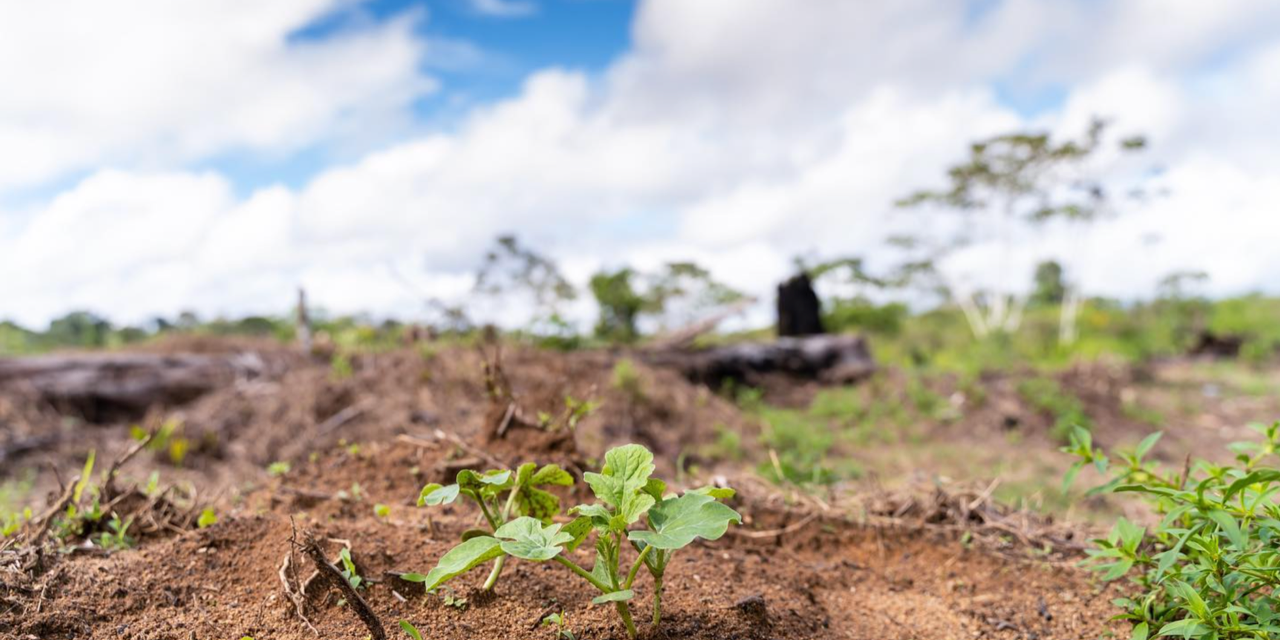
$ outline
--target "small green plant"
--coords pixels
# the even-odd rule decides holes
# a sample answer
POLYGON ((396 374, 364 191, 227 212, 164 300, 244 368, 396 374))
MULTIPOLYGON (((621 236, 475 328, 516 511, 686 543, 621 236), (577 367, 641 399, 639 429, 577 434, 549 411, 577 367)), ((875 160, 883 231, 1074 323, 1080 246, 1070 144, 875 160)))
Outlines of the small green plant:
POLYGON ((660 624, 664 574, 674 553, 698 538, 715 540, 724 535, 730 523, 742 523, 738 513, 717 501, 734 495, 731 489, 708 487, 667 496, 666 483, 653 477, 653 453, 634 443, 607 451, 601 473, 585 473, 584 478, 599 502, 569 509, 578 517, 566 524, 550 522, 558 512, 558 501, 534 500, 535 512, 501 524, 492 512, 502 491, 512 492, 503 514, 511 514, 536 477, 533 464, 522 465, 518 471, 460 472, 457 485, 425 487, 419 502, 429 504, 451 501, 461 493, 475 500, 494 529, 491 535, 480 530, 463 533, 463 542, 442 556, 434 569, 420 579, 429 593, 451 579, 492 560, 496 566, 484 588, 491 588, 507 555, 535 562, 556 561, 601 591, 594 604, 613 603, 628 633, 633 639, 637 634, 628 601, 634 598, 632 587, 642 566, 653 576, 653 626, 660 624), (579 566, 562 552, 576 550, 594 531, 596 558, 590 571, 579 566), (621 560, 627 546, 636 552, 628 570, 621 560))
POLYGON ((131 548, 135 545, 135 541, 127 532, 132 523, 132 518, 126 519, 122 521, 118 515, 113 515, 112 519, 107 524, 108 530, 99 534, 97 543, 104 549, 111 551, 117 551, 131 548))
POLYGON ((207 528, 218 522, 218 517, 215 511, 211 508, 204 508, 201 512, 197 520, 197 526, 201 529, 207 528))
POLYGON ((140 426, 135 425, 130 428, 131 437, 138 442, 147 441, 146 449, 153 452, 159 457, 167 458, 168 462, 175 466, 181 466, 191 446, 191 442, 182 435, 184 423, 177 419, 171 418, 164 421, 154 434, 150 434, 140 426))
POLYGON ((459 610, 465 610, 468 604, 467 598, 457 596, 452 589, 446 588, 445 589, 441 599, 444 605, 455 608, 459 610))
POLYGON ((269 464, 267 468, 267 473, 273 477, 279 477, 288 474, 291 470, 291 464, 286 461, 277 461, 269 464))
POLYGON ((391 510, 389 505, 379 503, 374 505, 374 513, 377 518, 385 520, 390 517, 391 510))
POLYGON ((358 589, 362 587, 364 580, 358 573, 357 568, 351 556, 350 548, 344 546, 339 552, 339 557, 342 565, 341 572, 353 589, 358 589))
POLYGON ((577 640, 575 635, 571 630, 567 628, 567 623, 563 612, 548 614, 541 622, 542 626, 554 628, 555 634, 555 640, 577 640))
POLYGON ((1280 422, 1269 426, 1253 425, 1266 438, 1260 443, 1238 443, 1230 446, 1237 454, 1235 465, 1219 465, 1203 461, 1171 473, 1144 459, 1161 434, 1157 433, 1143 440, 1133 452, 1120 452, 1114 464, 1104 451, 1094 447, 1088 430, 1074 428, 1065 451, 1080 458, 1067 474, 1067 485, 1088 464, 1111 479, 1088 493, 1134 493, 1148 502, 1162 519, 1150 531, 1121 517, 1107 538, 1094 541, 1088 564, 1108 581, 1129 576, 1136 588, 1134 595, 1114 601, 1125 611, 1120 617, 1134 622, 1133 638, 1165 636, 1219 640, 1271 638, 1280 633, 1280 598, 1276 598, 1280 584, 1280 506, 1275 499, 1280 492, 1280 469, 1274 468, 1274 455, 1280 451, 1280 422))
MULTIPOLYGON (((560 512, 560 498, 544 489, 553 486, 572 486, 573 477, 554 463, 539 468, 533 463, 525 463, 513 471, 505 469, 490 470, 482 473, 467 469, 457 472, 455 483, 448 485, 428 484, 420 491, 418 506, 434 506, 452 503, 461 495, 478 504, 490 531, 475 529, 464 532, 464 543, 478 536, 494 535, 514 517, 528 517, 547 524, 560 512)), ((505 562, 505 555, 497 554, 465 568, 469 570, 492 559, 495 565, 483 588, 490 591, 496 583, 505 562)), ((407 574, 405 580, 424 582, 430 577, 419 574, 407 574)), ((427 591, 432 590, 435 585, 428 582, 427 591)))
POLYGON ((423 636, 414 625, 406 620, 400 620, 398 623, 404 632, 414 640, 423 640, 423 636))

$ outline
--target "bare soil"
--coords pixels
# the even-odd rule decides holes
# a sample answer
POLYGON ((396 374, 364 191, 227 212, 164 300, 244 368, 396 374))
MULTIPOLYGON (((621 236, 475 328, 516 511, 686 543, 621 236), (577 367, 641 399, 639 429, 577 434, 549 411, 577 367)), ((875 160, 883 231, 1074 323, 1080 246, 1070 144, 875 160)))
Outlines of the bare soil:
MULTIPOLYGON (((484 570, 457 579, 453 594, 467 600, 460 608, 395 577, 397 573, 427 570, 478 517, 473 508, 460 503, 431 511, 413 506, 423 483, 450 479, 460 467, 529 461, 561 463, 579 477, 609 446, 636 441, 654 450, 661 474, 689 487, 719 478, 741 488, 734 504, 747 521, 718 542, 695 545, 678 554, 669 573, 661 627, 641 630, 646 638, 1087 639, 1128 630, 1109 621, 1114 593, 1074 566, 1084 531, 1073 525, 971 506, 989 501, 989 494, 956 502, 855 499, 847 486, 813 497, 754 480, 745 463, 706 455, 723 432, 735 432, 751 444, 761 425, 720 396, 668 372, 636 363, 640 384, 621 388, 613 383, 615 363, 626 354, 599 352, 564 354, 512 348, 500 360, 512 395, 492 400, 480 351, 466 347, 412 349, 352 357, 352 375, 340 376, 327 361, 307 360, 272 345, 201 342, 201 350, 249 349, 286 364, 276 376, 233 384, 180 407, 159 407, 135 420, 145 427, 176 418, 190 447, 178 466, 167 451, 144 451, 124 466, 121 478, 141 482, 156 469, 165 484, 189 485, 197 503, 214 505, 220 522, 201 530, 187 523, 139 534, 136 548, 107 554, 83 544, 50 559, 40 570, 22 572, 0 554, 0 638, 364 638, 369 632, 340 594, 316 581, 305 592, 301 614, 286 594, 280 569, 292 585, 312 572, 296 545, 305 530, 320 538, 331 561, 346 543, 368 585, 361 592, 391 637, 404 637, 395 622, 408 619, 430 638, 507 639, 556 637, 540 620, 561 610, 577 638, 625 638, 612 608, 591 605, 592 590, 558 565, 511 562, 493 594, 479 592, 484 570), (565 396, 602 402, 572 430, 544 428, 565 412, 565 396), (289 461, 293 470, 278 478, 264 470, 275 461, 289 461), (375 516, 374 504, 391 506, 388 518, 375 516), (1046 539, 1057 546, 1042 554, 1046 539)), ((93 447, 106 462, 129 448, 131 421, 97 425, 56 412, 20 389, 0 390, 0 446, 52 434, 52 438, 12 455, 1 473, 12 481, 34 472, 35 495, 57 495, 93 447)), ((1139 399, 1174 415, 1167 396, 1122 372, 1079 371, 1061 378, 1097 415, 1099 438, 1123 443, 1151 430, 1121 406, 1135 387, 1139 399)), ((1028 446, 1051 451, 1045 418, 1017 404, 1025 441, 1010 443, 1005 412, 1017 400, 994 379, 985 404, 930 432, 953 435, 964 447, 996 449, 1006 455, 1028 446)), ((1161 455, 1171 458, 1206 434, 1183 429, 1161 455)), ((1233 404, 1239 416, 1271 409, 1266 395, 1233 404)), ((636 602, 647 603, 650 582, 640 579, 636 602)), ((1213 440, 1236 436, 1204 428, 1213 440)), ((192 345, 172 344, 159 349, 193 350, 192 345)), ((1173 369, 1169 379, 1195 378, 1173 369)))

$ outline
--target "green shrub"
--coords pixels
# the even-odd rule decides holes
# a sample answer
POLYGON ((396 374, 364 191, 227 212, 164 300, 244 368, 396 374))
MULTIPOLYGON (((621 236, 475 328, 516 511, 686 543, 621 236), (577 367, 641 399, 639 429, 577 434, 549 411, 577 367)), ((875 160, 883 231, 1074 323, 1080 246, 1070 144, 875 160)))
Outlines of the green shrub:
POLYGON ((1078 427, 1071 432, 1070 445, 1062 450, 1081 458, 1066 476, 1067 485, 1085 465, 1092 465, 1112 479, 1088 493, 1134 493, 1146 501, 1162 519, 1149 530, 1121 518, 1107 538, 1095 541, 1087 564, 1111 581, 1128 576, 1135 587, 1134 594, 1114 601, 1124 610, 1120 617, 1134 622, 1133 639, 1163 636, 1219 640, 1272 638, 1280 633, 1276 588, 1280 586, 1280 506, 1275 499, 1280 492, 1280 473, 1271 457, 1280 451, 1280 422, 1267 426, 1254 426, 1266 437, 1262 443, 1236 443, 1231 448, 1238 454, 1234 465, 1219 465, 1203 461, 1171 474, 1143 458, 1159 438, 1159 432, 1145 439, 1133 453, 1118 453, 1116 465, 1102 450, 1094 448, 1089 432, 1078 427))

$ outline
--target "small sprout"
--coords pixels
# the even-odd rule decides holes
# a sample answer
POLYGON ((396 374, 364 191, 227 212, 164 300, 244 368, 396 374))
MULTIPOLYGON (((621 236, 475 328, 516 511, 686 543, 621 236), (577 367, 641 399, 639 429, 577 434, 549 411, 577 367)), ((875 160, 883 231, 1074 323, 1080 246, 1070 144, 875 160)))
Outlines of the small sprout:
POLYGON ((204 508, 196 521, 198 528, 203 529, 213 525, 218 522, 218 517, 215 511, 211 508, 204 508))
POLYGON ((564 612, 548 614, 541 622, 542 626, 546 626, 553 627, 556 633, 555 640, 577 640, 575 634, 567 628, 564 612))
POLYGON ((159 470, 155 470, 149 474, 147 483, 144 490, 145 495, 149 497, 156 497, 160 492, 159 484, 160 480, 159 470))
POLYGON ((118 515, 114 515, 107 525, 109 530, 100 534, 98 538, 98 545, 109 551, 117 551, 132 548, 136 542, 127 533, 128 529, 132 523, 132 518, 122 521, 118 515))
POLYGON ((446 588, 445 592, 442 596, 442 602, 447 606, 453 607, 459 610, 465 610, 468 603, 467 599, 462 597, 457 597, 451 589, 446 588))
POLYGON ((343 547, 339 552, 339 556, 342 566, 342 574, 348 581, 353 589, 360 589, 364 581, 362 577, 358 574, 356 566, 351 557, 349 547, 343 547))
POLYGON ((385 519, 389 518, 391 510, 389 506, 384 504, 379 503, 374 505, 374 510, 375 516, 381 519, 385 519))
POLYGON ((276 461, 268 465, 267 472, 270 476, 275 477, 283 476, 291 471, 291 464, 286 461, 276 461))
POLYGON ((415 626, 406 620, 400 620, 398 624, 406 634, 414 640, 423 640, 423 636, 415 626))

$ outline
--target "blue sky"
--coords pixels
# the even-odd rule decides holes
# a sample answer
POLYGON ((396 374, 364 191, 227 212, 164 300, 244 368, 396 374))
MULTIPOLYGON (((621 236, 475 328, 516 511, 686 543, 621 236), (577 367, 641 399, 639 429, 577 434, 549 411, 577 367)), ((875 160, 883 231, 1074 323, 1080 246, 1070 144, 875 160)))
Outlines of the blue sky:
MULTIPOLYGON (((1155 163, 1164 198, 1128 208, 1082 235, 1056 228, 1018 228, 1013 248, 991 240, 948 256, 948 277, 959 292, 1021 283, 1038 259, 1061 258, 1087 293, 1140 298, 1169 270, 1196 268, 1210 272, 1209 292, 1221 295, 1276 288, 1280 159, 1280 6, 1268 0, 1110 0, 902 0, 890 3, 774 0, 297 0, 186 5, 163 0, 85 1, 70 9, 29 2, 0 6, 0 192, 0 316, 38 325, 72 309, 90 309, 124 322, 191 309, 208 316, 279 312, 299 284, 332 311, 418 317, 428 297, 469 303, 470 274, 495 234, 516 233, 558 260, 571 280, 583 285, 601 267, 693 259, 764 301, 798 256, 857 255, 884 266, 898 259, 883 239, 923 225, 891 207, 901 194, 936 184, 973 139, 1026 128, 1076 137, 1095 114, 1113 119, 1116 134, 1146 133, 1153 145, 1143 165, 1103 156, 1087 169, 1123 182, 1139 179, 1155 163)), ((585 301, 570 312, 586 326, 593 311, 585 301)))

